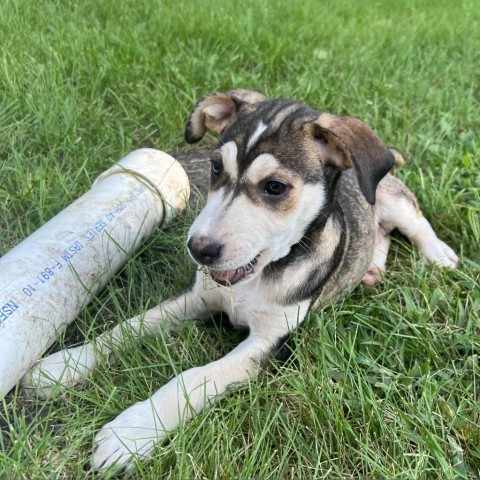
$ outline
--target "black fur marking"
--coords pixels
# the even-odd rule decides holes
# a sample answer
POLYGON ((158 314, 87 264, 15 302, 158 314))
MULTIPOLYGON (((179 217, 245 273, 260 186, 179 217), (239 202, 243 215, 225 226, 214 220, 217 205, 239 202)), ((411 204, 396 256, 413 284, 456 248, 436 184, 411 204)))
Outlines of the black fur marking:
MULTIPOLYGON (((387 149, 385 149, 385 163, 383 168, 365 168, 361 169, 358 165, 358 161, 355 156, 353 156, 355 168, 359 182, 360 187, 365 197, 370 204, 374 206, 376 199, 376 189, 378 184, 382 179, 392 168, 395 162, 393 154, 387 149)), ((364 165, 369 163, 363 162, 364 165)))
POLYGON ((344 256, 347 236, 346 229, 346 224, 343 216, 338 211, 333 214, 341 232, 340 238, 332 256, 328 261, 322 265, 313 265, 309 277, 302 282, 294 291, 289 292, 285 300, 286 304, 296 303, 307 299, 318 298, 326 284, 332 275, 341 266, 344 256))
POLYGON ((282 337, 278 339, 275 345, 271 350, 271 356, 276 360, 282 362, 287 361, 293 352, 294 348, 293 341, 293 337, 292 333, 287 333, 282 337))
POLYGON ((333 196, 336 189, 337 184, 340 177, 341 173, 337 167, 328 163, 322 163, 324 173, 325 183, 327 187, 327 196, 333 196))
POLYGON ((300 323, 299 323, 295 330, 288 333, 279 338, 271 349, 270 357, 273 357, 276 361, 281 362, 285 362, 290 359, 296 348, 296 342, 298 337, 306 326, 306 318, 300 323))

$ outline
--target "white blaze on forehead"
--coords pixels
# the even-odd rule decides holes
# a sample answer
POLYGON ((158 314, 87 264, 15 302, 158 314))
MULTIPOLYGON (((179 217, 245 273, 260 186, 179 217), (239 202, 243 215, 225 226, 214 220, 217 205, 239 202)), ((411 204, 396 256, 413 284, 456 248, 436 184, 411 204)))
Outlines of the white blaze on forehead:
POLYGON ((260 180, 271 175, 278 170, 281 164, 273 155, 269 154, 261 154, 254 160, 245 173, 245 177, 248 182, 255 183, 260 180))
POLYGON ((255 131, 251 137, 250 138, 248 142, 246 150, 248 151, 258 140, 261 134, 267 129, 267 125, 262 121, 260 121, 255 131))
POLYGON ((234 141, 229 141, 222 146, 220 150, 222 155, 223 163, 224 170, 229 174, 232 180, 236 180, 238 176, 237 159, 238 148, 234 141))

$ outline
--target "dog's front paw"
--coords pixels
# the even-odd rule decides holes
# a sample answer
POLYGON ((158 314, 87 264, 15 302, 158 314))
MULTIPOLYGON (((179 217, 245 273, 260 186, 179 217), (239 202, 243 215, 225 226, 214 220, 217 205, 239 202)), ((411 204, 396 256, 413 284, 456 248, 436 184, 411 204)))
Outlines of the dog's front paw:
POLYGON ((151 400, 137 403, 123 412, 114 420, 105 425, 95 438, 95 450, 92 460, 92 467, 98 471, 105 471, 111 467, 115 469, 128 470, 132 469, 136 459, 144 460, 151 457, 155 444, 164 438, 165 432, 153 407, 151 400))
POLYGON ((55 353, 44 358, 27 373, 23 378, 21 382, 23 387, 34 391, 41 397, 45 398, 62 386, 70 386, 79 383, 84 380, 93 369, 96 361, 95 355, 94 346, 90 344, 86 344, 79 347, 63 350, 55 353))
POLYGON ((439 266, 444 267, 455 268, 457 265, 459 260, 458 257, 451 247, 450 247, 444 242, 437 238, 435 241, 432 241, 422 246, 420 250, 422 254, 426 260, 428 264, 435 264, 439 266))

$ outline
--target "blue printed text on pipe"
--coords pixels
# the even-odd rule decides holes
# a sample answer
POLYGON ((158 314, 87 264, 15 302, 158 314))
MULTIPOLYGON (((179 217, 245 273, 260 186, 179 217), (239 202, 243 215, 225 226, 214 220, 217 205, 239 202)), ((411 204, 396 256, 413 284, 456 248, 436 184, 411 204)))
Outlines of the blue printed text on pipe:
POLYGON ((1 307, 0 308, 0 325, 20 307, 12 300, 11 300, 1 307))

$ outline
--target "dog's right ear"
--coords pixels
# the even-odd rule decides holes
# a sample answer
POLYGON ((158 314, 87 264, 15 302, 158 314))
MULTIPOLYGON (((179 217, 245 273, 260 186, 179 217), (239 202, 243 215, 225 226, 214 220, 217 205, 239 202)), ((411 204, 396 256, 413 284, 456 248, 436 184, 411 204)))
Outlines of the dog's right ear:
POLYGON ((219 134, 236 119, 239 110, 243 104, 254 104, 267 100, 264 95, 255 91, 243 89, 235 89, 225 93, 210 94, 202 98, 193 109, 187 122, 185 133, 185 138, 188 143, 192 144, 201 140, 205 134, 207 128, 219 134))
POLYGON ((329 163, 334 165, 340 170, 344 170, 353 166, 357 175, 359 186, 366 199, 371 205, 375 205, 376 189, 378 184, 381 180, 391 169, 395 161, 392 152, 384 146, 383 142, 368 125, 356 118, 344 116, 337 116, 326 113, 322 113, 313 124, 307 124, 310 129, 322 152, 328 155, 329 163))

